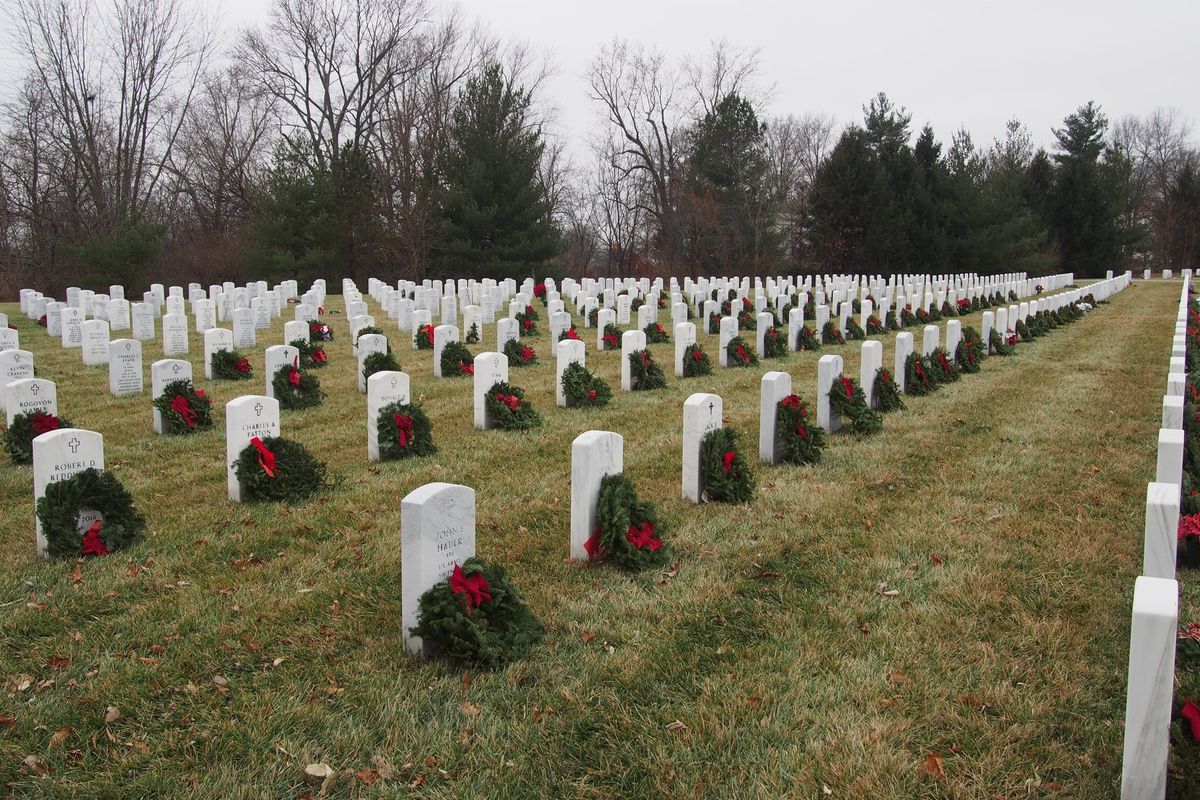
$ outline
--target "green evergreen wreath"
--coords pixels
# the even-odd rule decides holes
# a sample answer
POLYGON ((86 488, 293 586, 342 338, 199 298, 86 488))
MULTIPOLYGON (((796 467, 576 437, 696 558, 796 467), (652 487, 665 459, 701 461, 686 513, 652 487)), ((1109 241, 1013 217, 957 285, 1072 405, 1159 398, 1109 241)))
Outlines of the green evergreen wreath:
POLYGON ((665 343, 670 341, 669 336, 661 323, 651 322, 644 327, 643 331, 649 344, 665 343))
POLYGON ((682 360, 682 373, 685 378, 708 375, 712 373, 711 361, 701 346, 695 342, 685 348, 682 360))
POLYGON ((501 381, 493 384, 484 396, 486 413, 490 428, 509 431, 522 431, 542 425, 542 418, 525 398, 523 389, 501 381))
POLYGON ((248 359, 236 350, 231 351, 222 349, 213 353, 211 357, 212 373, 215 379, 237 381, 250 379, 252 375, 252 368, 248 359))
POLYGON ((299 363, 302 368, 322 368, 328 363, 328 357, 322 345, 313 343, 304 339, 295 339, 288 344, 297 349, 299 356, 299 363))
POLYGON ((611 389, 607 383, 587 370, 583 365, 576 361, 567 365, 562 374, 562 384, 568 407, 577 407, 581 408, 598 407, 606 405, 611 398, 611 389))
POLYGON ((400 371, 400 366, 390 350, 383 352, 374 352, 364 356, 362 372, 364 380, 368 379, 377 372, 386 371, 400 371))
POLYGON ((202 390, 196 390, 189 379, 173 380, 166 384, 162 393, 152 401, 153 407, 159 411, 164 435, 187 435, 212 429, 213 425, 211 414, 211 402, 202 390))
POLYGON ((864 392, 851 377, 843 375, 833 382, 828 395, 831 414, 841 415, 847 418, 854 433, 864 435, 876 433, 882 429, 882 415, 868 406, 864 392))
POLYGON ((386 336, 385 332, 379 327, 372 325, 368 325, 358 330, 354 337, 354 343, 356 347, 360 338, 365 335, 373 334, 386 336))
POLYGON ((419 405, 408 403, 395 402, 387 405, 380 409, 377 419, 377 442, 381 460, 395 460, 430 455, 438 452, 432 438, 432 423, 419 405))
POLYGON ((720 325, 721 315, 714 313, 709 317, 708 332, 710 334, 720 334, 720 325))
POLYGON ((266 452, 260 451, 253 440, 241 451, 234 465, 235 474, 241 485, 243 501, 251 502, 295 502, 309 498, 327 487, 326 465, 314 457, 299 443, 280 437, 268 437, 257 441, 266 452))
POLYGON ((531 365, 537 362, 537 357, 535 351, 531 348, 521 344, 518 339, 509 339, 505 344, 503 348, 503 353, 508 359, 510 366, 523 367, 531 365))
POLYGON ((521 336, 533 336, 538 334, 539 330, 537 324, 537 316, 531 307, 527 307, 526 311, 517 313, 515 318, 518 322, 519 328, 519 332, 521 336))
POLYGON ((310 339, 317 341, 333 341, 333 332, 331 326, 318 320, 309 321, 310 339))
POLYGON ((663 388, 667 387, 667 380, 659 365, 654 360, 648 348, 631 352, 628 357, 631 379, 631 388, 635 391, 643 391, 663 388))
POLYGON ((787 353, 786 337, 781 331, 779 327, 769 327, 764 332, 764 358, 779 358, 786 357, 787 353))
POLYGON ((472 322, 465 336, 465 344, 478 344, 480 340, 480 332, 478 323, 472 322))
POLYGON ((582 341, 574 325, 570 325, 561 332, 559 336, 559 341, 573 340, 574 341, 582 341))
POLYGON ((824 430, 818 426, 809 423, 809 408, 797 395, 791 394, 778 402, 776 414, 776 434, 783 447, 783 460, 795 464, 815 463, 819 461, 826 442, 824 430))
POLYGON ((891 331, 902 331, 902 326, 895 311, 888 311, 885 317, 885 327, 891 331))
POLYGON ((674 553, 660 538, 661 528, 653 503, 640 500, 632 483, 623 473, 605 475, 601 481, 596 512, 597 525, 592 537, 584 544, 591 561, 606 560, 623 569, 634 571, 660 567, 670 563, 674 553))
POLYGON ((465 345, 458 341, 446 342, 442 350, 440 359, 441 373, 443 377, 450 377, 466 375, 473 375, 473 357, 465 345))
POLYGON ((88 468, 65 480, 51 483, 46 487, 44 496, 37 501, 36 511, 50 556, 74 559, 83 555, 105 555, 132 545, 141 539, 146 526, 145 520, 133 505, 132 497, 115 476, 110 471, 88 468), (78 519, 82 511, 97 511, 104 519, 82 536, 78 531, 78 519))
POLYGON ((960 380, 961 374, 955 359, 951 357, 945 348, 939 346, 932 351, 928 358, 928 363, 938 372, 938 379, 940 383, 950 383, 960 380))
POLYGON ((542 626, 524 603, 502 568, 472 557, 457 566, 450 580, 437 583, 420 597, 418 603, 418 623, 410 631, 430 644, 434 653, 455 662, 495 668, 527 656, 532 647, 543 638, 542 626))
POLYGON ((989 337, 989 345, 991 354, 1002 356, 1012 356, 1015 352, 1015 346, 1005 342, 1003 337, 997 329, 993 328, 990 332, 989 337))
MULTIPOLYGON (((929 322, 933 322, 935 323, 941 321, 942 315, 938 307, 931 305, 929 309, 926 312, 929 322)), ((921 315, 919 311, 917 315, 921 315)))
POLYGON ((598 326, 598 313, 601 307, 597 306, 588 311, 586 317, 588 325, 593 328, 598 326))
POLYGON ((843 344, 847 341, 838 327, 834 324, 833 320, 827 320, 822 329, 821 338, 822 344, 828 345, 831 344, 843 344))
POLYGON ((273 393, 281 408, 289 410, 302 410, 320 405, 323 397, 320 387, 320 381, 316 376, 305 373, 295 365, 284 365, 277 370, 272 380, 273 393))
POLYGON ((434 329, 432 325, 423 325, 418 327, 414 339, 418 350, 432 350, 434 346, 434 329))
POLYGON ((910 308, 906 307, 900 311, 900 324, 903 329, 918 324, 918 319, 912 312, 910 308))
POLYGON ((847 318, 847 330, 845 338, 849 341, 862 340, 866 339, 866 333, 856 320, 852 316, 847 318))
POLYGON ((730 367, 746 367, 758 364, 758 359, 749 347, 748 343, 740 336, 735 336, 726 344, 727 364, 730 367))
POLYGON ((937 383, 931 376, 924 359, 918 354, 914 352, 909 354, 905 361, 905 393, 914 396, 928 395, 937 389, 937 383))
POLYGON ((604 326, 601 338, 604 345, 605 349, 614 350, 619 348, 621 343, 621 331, 614 325, 609 323, 604 326))
POLYGON ((955 358, 961 371, 965 373, 976 373, 980 371, 982 361, 986 354, 986 349, 978 333, 973 327, 967 326, 962 329, 961 339, 956 347, 955 358))
POLYGON ((703 490, 702 496, 709 501, 735 503, 749 502, 753 497, 755 485, 753 473, 738 450, 736 431, 729 427, 721 427, 708 432, 700 443, 700 472, 703 490))
POLYGON ((41 434, 61 429, 74 427, 70 420, 35 410, 16 415, 4 434, 4 447, 13 464, 27 465, 32 463, 32 440, 41 434))
POLYGON ((812 328, 806 325, 802 325, 798 328, 796 342, 796 349, 800 351, 812 351, 821 349, 821 344, 812 328))
POLYGON ((885 368, 878 368, 874 380, 874 390, 878 411, 885 413, 905 408, 900 390, 889 370, 885 368))
POLYGON ((885 330, 878 317, 873 314, 868 317, 866 328, 866 335, 876 335, 883 334, 885 330))
POLYGON ((959 315, 955 307, 947 299, 943 303, 940 310, 942 316, 947 317, 954 317, 959 315))

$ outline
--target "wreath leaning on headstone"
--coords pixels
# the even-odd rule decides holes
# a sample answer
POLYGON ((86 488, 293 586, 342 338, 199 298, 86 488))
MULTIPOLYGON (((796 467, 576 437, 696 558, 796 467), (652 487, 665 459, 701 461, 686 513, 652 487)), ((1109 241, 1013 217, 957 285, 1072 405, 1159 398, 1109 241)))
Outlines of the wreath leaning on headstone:
POLYGON ((726 344, 727 365, 731 367, 746 367, 757 364, 758 360, 754 353, 750 350, 748 343, 740 336, 735 336, 726 344))
POLYGON ((874 381, 874 392, 877 403, 877 410, 882 413, 901 410, 905 407, 900 390, 890 371, 882 367, 876 370, 874 381))
POLYGON ((316 376, 305 373, 298 367, 298 357, 294 364, 281 366, 276 372, 272 379, 273 392, 282 409, 298 410, 319 406, 323 397, 320 387, 320 381, 316 376))
POLYGON ((967 326, 962 329, 962 335, 955 351, 955 359, 960 370, 965 373, 976 373, 980 371, 982 361, 986 354, 985 348, 978 332, 972 326, 967 326))
POLYGON ((211 402, 204 392, 195 388, 190 379, 182 379, 169 382, 160 395, 152 401, 153 406, 159 411, 162 424, 163 433, 170 435, 187 435, 212 429, 213 425, 211 414, 211 402))
POLYGON ((812 327, 806 325, 802 325, 798 327, 796 342, 796 349, 802 351, 812 351, 819 350, 822 346, 815 333, 812 327))
POLYGON ((1005 342, 1004 338, 997 329, 991 329, 989 336, 989 347, 992 355, 1007 356, 1012 356, 1015 352, 1015 345, 1005 342))
POLYGON ((502 430, 526 430, 542 425, 542 418, 525 398, 523 390, 504 381, 499 381, 491 386, 484 398, 485 402, 485 411, 492 427, 502 430))
POLYGON ((905 361, 905 393, 914 396, 928 395, 937 389, 937 382, 931 377, 924 359, 920 354, 913 352, 908 355, 905 361))
POLYGON ((386 371, 396 371, 400 370, 400 366, 390 351, 383 352, 373 352, 364 357, 362 371, 364 380, 368 379, 377 372, 386 371))
POLYGON ((717 502, 738 503, 748 502, 753 496, 755 485, 753 474, 737 447, 737 433, 731 427, 721 427, 708 432, 701 441, 700 452, 700 469, 704 499, 717 502))
POLYGON ((213 353, 211 357, 211 367, 214 378, 224 380, 249 380, 252 376, 252 370, 249 360, 236 350, 226 350, 222 349, 213 353))
POLYGON ((856 320, 852 316, 847 318, 847 330, 845 338, 850 341, 858 340, 860 341, 866 339, 866 333, 856 320))
POLYGON ((370 335, 382 335, 386 337, 385 332, 379 327, 372 325, 367 325, 357 331, 354 336, 354 343, 356 347, 361 336, 370 335))
POLYGON ((654 360, 648 348, 631 352, 628 357, 630 369, 631 387, 634 391, 644 391, 665 388, 667 384, 667 380, 661 368, 654 360))
POLYGON ((693 343, 686 347, 683 354, 682 372, 684 378, 708 375, 712 373, 712 366, 709 357, 699 344, 693 343))
POLYGON ((381 460, 395 460, 434 454, 438 451, 432 440, 432 423, 421 407, 415 404, 397 402, 386 405, 380 409, 377 419, 377 442, 381 460))
POLYGON ((51 483, 46 487, 44 496, 37 501, 36 511, 50 556, 72 558, 89 555, 103 556, 136 543, 142 536, 146 526, 145 518, 135 509, 131 495, 110 471, 88 468, 67 479, 51 483), (101 517, 81 536, 78 530, 78 520, 81 512, 97 512, 101 517))
POLYGON ((561 380, 568 407, 577 407, 581 408, 605 406, 611 398, 611 389, 606 382, 587 370, 581 363, 574 361, 567 365, 563 372, 561 380))
POLYGON ((777 403, 776 420, 776 433, 783 447, 783 460, 794 464, 818 463, 825 445, 824 429, 810 423, 808 406, 796 395, 790 394, 777 403))
POLYGON ((932 351, 928 360, 938 375, 939 382, 944 384, 959 381, 961 373, 955 359, 951 358, 945 348, 939 346, 932 351))
POLYGON ((456 341, 446 342, 443 347, 440 358, 441 373, 443 377, 450 377, 474 374, 473 356, 463 343, 456 341))
POLYGON ((32 440, 41 434, 64 428, 75 427, 69 420, 37 410, 17 414, 4 433, 4 448, 12 463, 20 465, 27 465, 32 463, 32 440))
POLYGON ((763 357, 772 359, 786 357, 787 353, 786 337, 782 332, 779 327, 772 326, 765 329, 763 334, 764 350, 763 357))
POLYGON ((639 499, 632 483, 623 473, 605 475, 601 481, 596 512, 596 529, 584 545, 591 561, 608 561, 623 569, 634 571, 662 566, 670 562, 673 554, 661 538, 661 527, 653 504, 639 499))
POLYGON ((315 341, 333 341, 333 332, 331 326, 318 320, 313 320, 309 322, 310 336, 310 340, 315 341))
POLYGON ((434 346, 434 330, 433 326, 428 324, 419 326, 414 337, 417 350, 431 350, 434 346))
POLYGON ((296 348, 298 352, 300 366, 306 368, 322 368, 328 363, 328 356, 322 345, 313 343, 304 339, 296 339, 289 342, 289 345, 296 348))
POLYGON ((510 339, 504 343, 503 353, 508 359, 510 366, 522 367, 531 365, 537 363, 537 357, 535 352, 532 348, 522 344, 518 339, 510 339))
POLYGON ((643 329, 643 333, 645 334, 647 343, 651 344, 664 343, 671 341, 668 334, 661 323, 655 322, 649 322, 643 329))
POLYGON ((473 557, 455 566, 450 579, 432 586, 418 599, 418 623, 410 631, 433 646, 435 654, 453 661, 495 668, 524 657, 543 638, 542 626, 524 603, 502 568, 473 557))
POLYGON ((480 341, 480 332, 478 323, 472 322, 465 336, 465 344, 478 344, 480 341))
POLYGON ((236 475, 241 484, 243 500, 254 502, 294 502, 309 498, 327 487, 326 465, 314 457, 299 443, 280 437, 268 437, 264 439, 254 437, 240 453, 234 467, 236 475))
POLYGON ((883 334, 885 330, 878 317, 874 315, 868 316, 866 327, 866 335, 874 335, 883 334))
POLYGON ((831 414, 838 414, 847 418, 854 433, 862 435, 875 433, 882 429, 882 417, 880 413, 870 408, 862 388, 850 377, 841 374, 833 383, 828 393, 831 414))
POLYGON ((832 319, 824 324, 821 334, 821 342, 826 345, 835 344, 844 344, 846 340, 840 330, 835 324, 832 319))
POLYGON ((621 339, 621 330, 614 325, 610 323, 605 325, 601 338, 606 349, 616 349, 620 347, 621 339))

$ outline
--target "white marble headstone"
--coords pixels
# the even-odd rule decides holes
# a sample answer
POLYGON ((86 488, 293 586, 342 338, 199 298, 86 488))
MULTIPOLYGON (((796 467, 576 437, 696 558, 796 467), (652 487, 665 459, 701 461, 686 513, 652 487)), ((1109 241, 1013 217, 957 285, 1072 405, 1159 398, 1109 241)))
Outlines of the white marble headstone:
POLYGON ((565 340, 560 345, 556 359, 556 406, 561 407, 567 407, 567 397, 564 390, 562 377, 565 370, 571 363, 577 362, 586 367, 586 355, 583 341, 565 340))
POLYGON ((700 450, 702 440, 708 432, 723 427, 723 401, 719 395, 704 393, 694 393, 684 402, 683 417, 682 458, 682 498, 697 503, 701 502, 704 490, 701 473, 700 450))
POLYGON ((779 402, 792 394, 792 379, 790 374, 780 371, 769 371, 761 378, 760 393, 759 436, 759 456, 761 461, 768 464, 776 464, 782 460, 781 443, 777 435, 776 427, 779 402))
POLYGON ((410 378, 405 372, 384 370, 373 374, 367 380, 367 423, 368 457, 370 461, 377 462, 381 459, 378 441, 378 419, 380 411, 385 407, 395 403, 408 404, 410 400, 410 378))
POLYGON ((210 328, 204 331, 204 356, 205 380, 213 380, 212 358, 217 351, 233 351, 233 334, 229 329, 215 328, 210 328))
POLYGON ((117 339, 109 343, 109 385, 110 393, 115 396, 122 396, 141 393, 143 389, 143 363, 141 342, 133 339, 117 339))
POLYGON ((234 468, 240 454, 253 438, 277 437, 280 433, 279 402, 272 397, 248 395, 236 398, 226 404, 227 489, 229 500, 236 502, 241 502, 241 487, 234 468))
POLYGON ((633 391, 633 385, 632 372, 629 357, 633 352, 646 349, 646 334, 641 330, 631 330, 623 332, 621 340, 621 384, 622 390, 628 392, 633 391))
POLYGON ((359 337, 357 341, 357 357, 358 389, 360 393, 365 393, 367 389, 366 380, 364 376, 364 369, 366 358, 370 355, 376 353, 386 354, 389 348, 386 336, 379 334, 366 334, 359 337))
MULTIPOLYGON (((36 539, 38 554, 44 558, 48 557, 47 542, 42 532, 40 519, 36 519, 36 502, 45 495, 46 487, 52 483, 68 479, 88 468, 104 470, 104 451, 103 436, 99 433, 80 429, 66 428, 42 434, 33 440, 32 451, 36 539)), ((85 509, 79 516, 79 532, 81 536, 102 515, 85 509)))
POLYGON ((6 424, 11 425, 15 417, 20 414, 39 411, 43 413, 58 416, 56 384, 48 380, 29 377, 13 381, 6 386, 6 424))
MULTIPOLYGON (((152 400, 160 397, 169 383, 179 380, 192 380, 192 366, 189 361, 177 359, 162 359, 151 363, 151 386, 152 400)), ((156 408, 152 408, 152 428, 155 434, 163 434, 163 429, 161 412, 156 408)))
POLYGON ((165 356, 187 355, 189 351, 189 332, 185 314, 167 314, 162 317, 163 343, 163 352, 165 356))
POLYGON ((299 352, 296 348, 289 345, 274 345, 267 348, 264 353, 264 379, 265 389, 264 394, 268 397, 274 398, 273 381, 277 372, 283 367, 295 365, 298 361, 299 352))
POLYGON ((576 437, 572 445, 570 535, 570 557, 577 560, 589 560, 585 544, 593 533, 596 526, 596 513, 601 481, 606 475, 619 474, 623 471, 623 437, 617 433, 593 430, 585 432, 576 437))
POLYGON ((840 355, 828 354, 820 357, 818 364, 817 389, 817 424, 826 431, 831 433, 839 430, 841 426, 841 420, 840 415, 834 414, 829 399, 829 393, 834 383, 843 373, 843 359, 840 355))
POLYGON ((509 382, 509 368, 508 359, 503 353, 485 352, 474 356, 473 395, 473 420, 475 429, 486 430, 489 426, 486 410, 486 394, 496 382, 509 382))
POLYGON ((109 323, 103 320, 88 320, 82 324, 82 361, 85 366, 94 366, 106 364, 108 360, 110 335, 109 330, 109 323))
POLYGON ((401 503, 401 559, 402 635, 405 651, 415 655, 432 655, 420 637, 412 635, 410 631, 418 622, 418 601, 422 594, 439 582, 448 580, 454 568, 475 555, 475 491, 469 487, 446 483, 431 483, 420 487, 404 497, 401 503))
POLYGON ((677 378, 682 378, 684 374, 684 358, 687 348, 696 342, 696 325, 691 322, 684 322, 674 326, 674 350, 675 374, 677 378))

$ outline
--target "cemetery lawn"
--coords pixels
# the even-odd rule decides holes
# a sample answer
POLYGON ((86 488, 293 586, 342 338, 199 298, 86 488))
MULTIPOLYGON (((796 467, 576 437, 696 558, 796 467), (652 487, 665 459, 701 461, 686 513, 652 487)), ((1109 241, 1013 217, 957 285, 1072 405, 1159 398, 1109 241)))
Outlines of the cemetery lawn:
MULTIPOLYGON (((262 346, 282 342, 282 319, 260 332, 251 383, 198 382, 214 400, 215 431, 189 439, 152 436, 149 394, 110 398, 104 368, 87 368, 6 303, 42 376, 58 381, 60 413, 105 435, 106 459, 150 520, 148 540, 131 551, 88 562, 42 562, 35 556, 30 469, 0 465, 0 638, 0 786, 11 796, 112 798, 495 797, 1102 798, 1118 793, 1132 589, 1141 568, 1145 486, 1151 480, 1179 282, 1136 283, 1085 319, 984 363, 983 370, 885 417, 883 433, 869 439, 835 435, 817 467, 758 467, 759 493, 750 506, 691 506, 680 499, 681 404, 694 391, 716 391, 756 464, 759 379, 767 369, 787 369, 804 399, 813 402, 819 353, 799 353, 749 369, 717 368, 717 336, 699 335, 717 374, 683 381, 672 378, 673 343, 649 348, 671 378, 667 390, 633 395, 619 392, 619 352, 595 353, 594 330, 583 331, 589 365, 615 388, 607 409, 556 410, 545 310, 534 343, 541 363, 510 373, 547 420, 527 435, 472 430, 470 379, 432 379, 432 357, 385 322, 391 346, 433 422, 438 455, 408 462, 367 463, 364 398, 357 393, 341 297, 329 297, 330 364, 318 374, 327 397, 317 410, 282 413, 282 431, 328 461, 341 486, 299 507, 235 506, 226 501, 223 405, 235 395, 262 391, 262 346), (404 656, 400 628, 400 498, 430 480, 463 483, 477 489, 479 554, 504 564, 548 632, 529 660, 492 674, 404 656), (576 434, 595 427, 625 435, 625 471, 664 517, 679 563, 666 573, 632 576, 568 561, 570 446, 576 434), (305 782, 304 767, 329 764, 335 775, 324 787, 305 782)), ((1196 618, 1197 580, 1184 575, 1181 623, 1196 618)), ((846 356, 846 372, 857 377, 859 345, 824 348, 846 356)), ((191 332, 191 362, 201 377, 202 336, 191 332)), ((161 342, 147 342, 145 366, 161 356, 161 342)), ((887 335, 884 364, 892 364, 894 334, 887 335)))

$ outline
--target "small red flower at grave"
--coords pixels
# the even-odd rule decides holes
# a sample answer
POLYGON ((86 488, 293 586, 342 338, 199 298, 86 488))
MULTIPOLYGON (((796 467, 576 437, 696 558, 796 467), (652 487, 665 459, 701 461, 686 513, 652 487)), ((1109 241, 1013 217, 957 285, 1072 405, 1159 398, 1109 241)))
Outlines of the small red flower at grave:
POLYGON ((35 437, 42 434, 61 428, 61 422, 57 416, 43 413, 39 411, 35 411, 32 418, 32 429, 35 437))
POLYGON ((489 585, 485 577, 480 572, 467 577, 463 571, 460 565, 456 564, 449 581, 452 592, 463 597, 468 613, 473 609, 480 607, 484 601, 490 601, 492 598, 489 592, 489 585))
POLYGON ((95 520, 83 537, 83 555, 107 556, 109 552, 102 540, 100 534, 102 523, 100 520, 95 520))
POLYGON ((722 459, 722 464, 725 476, 728 476, 731 472, 734 460, 735 460, 737 454, 731 451, 723 454, 722 459))
POLYGON ((275 458, 274 453, 267 449, 259 437, 254 437, 250 440, 250 444, 255 447, 258 452, 258 459, 260 466, 268 477, 275 477, 275 458))
POLYGON ((845 376, 841 376, 839 379, 842 385, 843 390, 847 400, 853 400, 853 383, 851 379, 845 376))
POLYGON ((170 409, 180 415, 189 428, 195 428, 196 414, 189 405, 187 398, 182 395, 176 395, 172 400, 170 404, 170 409))
POLYGON ((1181 711, 1181 716, 1189 722, 1191 736, 1195 741, 1200 741, 1200 706, 1197 706, 1192 700, 1188 700, 1185 704, 1181 711))
POLYGON ((251 368, 250 363, 245 357, 236 363, 234 367, 236 371, 244 374, 249 373, 251 368))
POLYGON ((597 392, 594 388, 588 391, 588 396, 589 400, 595 400, 597 396, 597 392))
POLYGON ((464 374, 469 376, 473 376, 474 372, 473 364, 461 364, 461 370, 464 374))
POLYGON ((1194 515, 1181 516, 1178 525, 1178 538, 1181 543, 1188 538, 1195 538, 1200 539, 1200 514, 1192 514, 1194 515))
POLYGON ((410 416, 395 414, 393 419, 397 429, 397 438, 399 446, 406 447, 413 435, 413 422, 410 416))
POLYGON ((325 363, 328 361, 328 357, 322 347, 317 347, 312 351, 311 356, 312 361, 316 363, 325 363))
POLYGON ((534 358, 535 354, 533 349, 528 347, 523 347, 520 354, 522 361, 528 361, 534 358))
POLYGON ((1007 333, 1007 344, 1012 345, 1016 345, 1018 342, 1018 338, 1014 330, 1010 329, 1007 333))
POLYGON ((630 525, 627 531, 626 538, 635 548, 640 549, 647 548, 652 551, 656 551, 662 547, 662 541, 655 537, 656 529, 654 525, 644 520, 639 526, 630 525))
POLYGON ((318 306, 318 314, 322 314, 326 313, 326 309, 322 306, 318 306))

